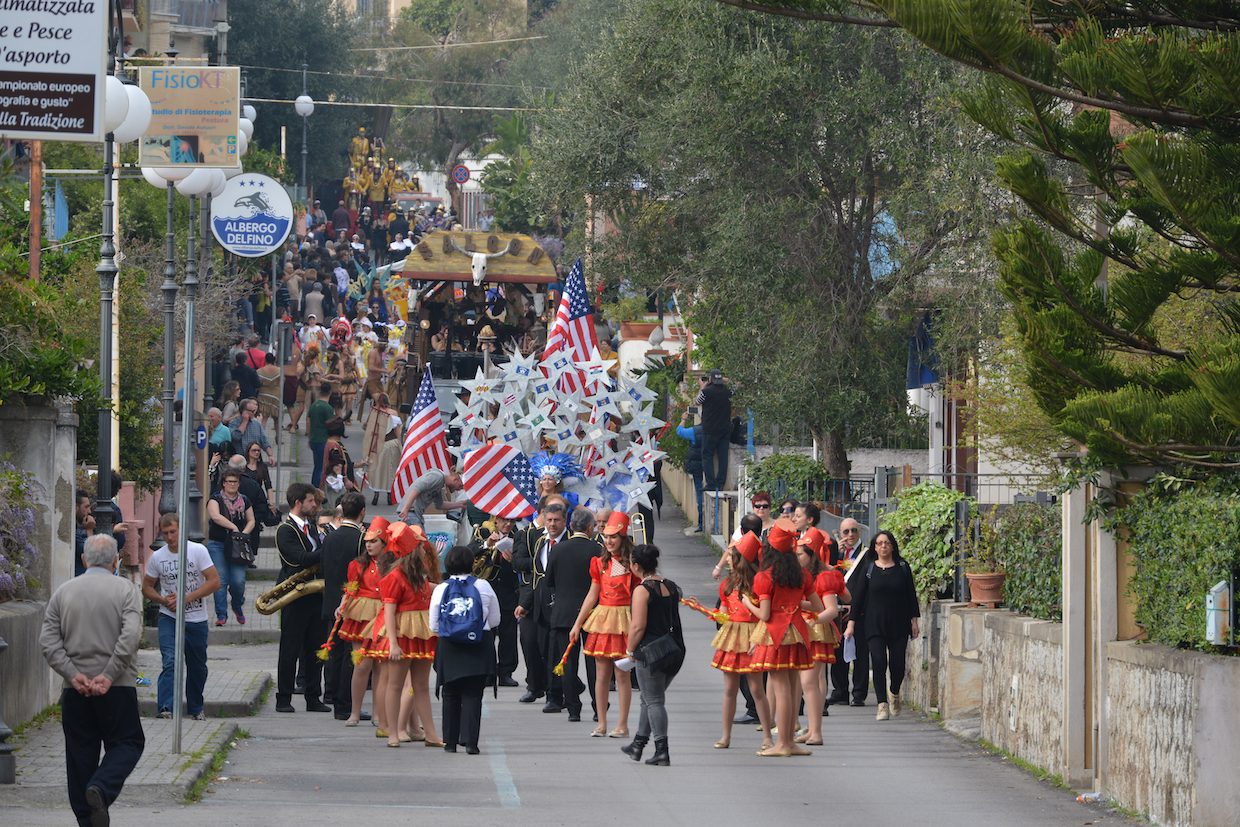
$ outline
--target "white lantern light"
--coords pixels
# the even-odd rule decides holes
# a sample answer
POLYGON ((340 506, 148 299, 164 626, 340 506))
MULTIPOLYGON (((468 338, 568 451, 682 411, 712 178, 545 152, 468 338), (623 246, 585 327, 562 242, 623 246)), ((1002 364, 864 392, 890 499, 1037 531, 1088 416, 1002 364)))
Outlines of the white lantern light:
POLYGON ((244 132, 239 132, 237 136, 237 148, 238 158, 245 155, 248 150, 249 139, 244 132))
POLYGON ((253 136, 254 126, 250 120, 243 118, 238 120, 238 129, 239 133, 243 133, 248 141, 253 136))
POLYGON ((240 163, 238 165, 231 168, 227 168, 223 170, 226 179, 230 179, 239 175, 244 171, 240 163))
POLYGON ((152 114, 150 101, 147 95, 140 87, 126 84, 124 88, 128 98, 128 110, 121 124, 113 130, 114 140, 118 143, 126 143, 136 140, 144 134, 149 126, 152 114))
POLYGON ((178 182, 184 179, 194 171, 192 168, 178 167, 171 167, 167 168, 157 168, 155 172, 166 181, 178 182))
POLYGON ((162 189, 166 188, 168 181, 160 175, 161 170, 147 167, 143 167, 141 171, 144 178, 148 183, 157 188, 162 189))
POLYGON ((304 94, 297 97, 294 102, 295 111, 300 116, 304 118, 308 117, 313 114, 314 108, 314 100, 309 96, 304 94))
POLYGON ((253 123, 256 119, 256 108, 249 104, 245 104, 242 108, 243 117, 253 123))
POLYGON ((177 182, 176 187, 177 191, 186 196, 196 196, 203 195, 209 192, 214 182, 211 169, 195 169, 185 178, 177 182))
POLYGON ((106 80, 105 99, 104 129, 105 133, 115 131, 124 121, 129 109, 129 99, 125 89, 125 85, 115 76, 109 75, 106 80))

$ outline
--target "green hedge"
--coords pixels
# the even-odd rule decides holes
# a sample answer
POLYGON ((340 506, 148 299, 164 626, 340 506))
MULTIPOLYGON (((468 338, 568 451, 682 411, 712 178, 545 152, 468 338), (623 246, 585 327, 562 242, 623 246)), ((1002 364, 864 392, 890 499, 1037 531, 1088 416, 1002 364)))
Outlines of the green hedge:
POLYGON ((1233 567, 1240 566, 1240 496, 1233 490, 1223 490, 1223 485, 1235 486, 1235 481, 1179 491, 1165 491, 1152 487, 1131 499, 1113 515, 1109 527, 1127 535, 1135 570, 1128 591, 1137 601, 1136 619, 1153 642, 1208 651, 1220 651, 1205 641, 1205 599, 1209 588, 1227 578, 1233 567))
POLYGON ((823 486, 830 476, 823 464, 804 455, 797 454, 775 453, 758 461, 750 460, 745 462, 747 490, 751 493, 765 491, 771 494, 777 501, 789 497, 799 500, 809 500, 820 496, 823 486))
POLYGON ((954 530, 955 526, 955 504, 965 498, 964 494, 934 482, 924 482, 899 492, 894 498, 896 509, 883 515, 879 526, 893 533, 899 545, 901 554, 911 567, 919 600, 923 603, 936 599, 943 590, 951 587, 955 572, 954 530))
POLYGON ((1004 586, 1004 602, 1013 611, 1039 619, 1059 621, 1062 617, 1062 544, 1061 513, 1059 507, 1020 502, 1000 512, 995 520, 997 553, 1007 575, 1004 586))

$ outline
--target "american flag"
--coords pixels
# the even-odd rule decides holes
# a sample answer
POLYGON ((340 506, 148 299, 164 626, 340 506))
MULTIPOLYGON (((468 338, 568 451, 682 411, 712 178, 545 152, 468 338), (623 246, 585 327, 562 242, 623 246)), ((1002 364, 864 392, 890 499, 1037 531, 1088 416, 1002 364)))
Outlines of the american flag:
POLYGON ((452 470, 453 464, 448 450, 444 425, 428 365, 424 371, 405 438, 400 462, 393 481, 391 491, 393 497, 399 503, 416 479, 432 468, 447 472, 452 470))
MULTIPOLYGON (((556 352, 562 351, 571 361, 585 361, 590 359, 598 344, 591 307, 584 279, 582 260, 578 258, 566 278, 564 289, 554 322, 548 332, 547 341, 542 360, 545 364, 556 352)), ((580 371, 571 370, 564 373, 560 381, 560 389, 570 393, 583 388, 585 377, 580 371)))
POLYGON ((513 519, 519 519, 534 514, 537 497, 534 475, 527 458, 517 447, 508 444, 492 443, 469 452, 464 463, 462 477, 465 492, 473 505, 488 514, 513 519))

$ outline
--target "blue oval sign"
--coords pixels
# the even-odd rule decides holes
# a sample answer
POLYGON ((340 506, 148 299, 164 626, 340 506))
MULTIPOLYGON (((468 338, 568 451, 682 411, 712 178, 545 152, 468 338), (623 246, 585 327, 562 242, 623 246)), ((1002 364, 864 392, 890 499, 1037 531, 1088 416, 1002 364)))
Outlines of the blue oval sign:
POLYGON ((232 253, 245 257, 261 257, 277 250, 284 242, 292 228, 293 210, 290 198, 282 185, 267 175, 243 173, 228 181, 222 193, 211 200, 211 226, 213 234, 222 247, 232 253))

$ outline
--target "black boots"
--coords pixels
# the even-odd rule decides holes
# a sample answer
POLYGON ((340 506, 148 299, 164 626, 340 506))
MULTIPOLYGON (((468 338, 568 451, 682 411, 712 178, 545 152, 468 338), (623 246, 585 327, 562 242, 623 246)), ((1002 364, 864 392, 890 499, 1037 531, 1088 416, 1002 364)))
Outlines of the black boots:
POLYGON ((648 759, 644 763, 648 765, 657 766, 670 766, 670 758, 668 750, 668 738, 654 738, 655 748, 655 753, 648 759))
POLYGON ((632 742, 628 746, 621 747, 621 751, 627 755, 634 761, 640 761, 642 753, 649 740, 648 736, 635 735, 632 742))

